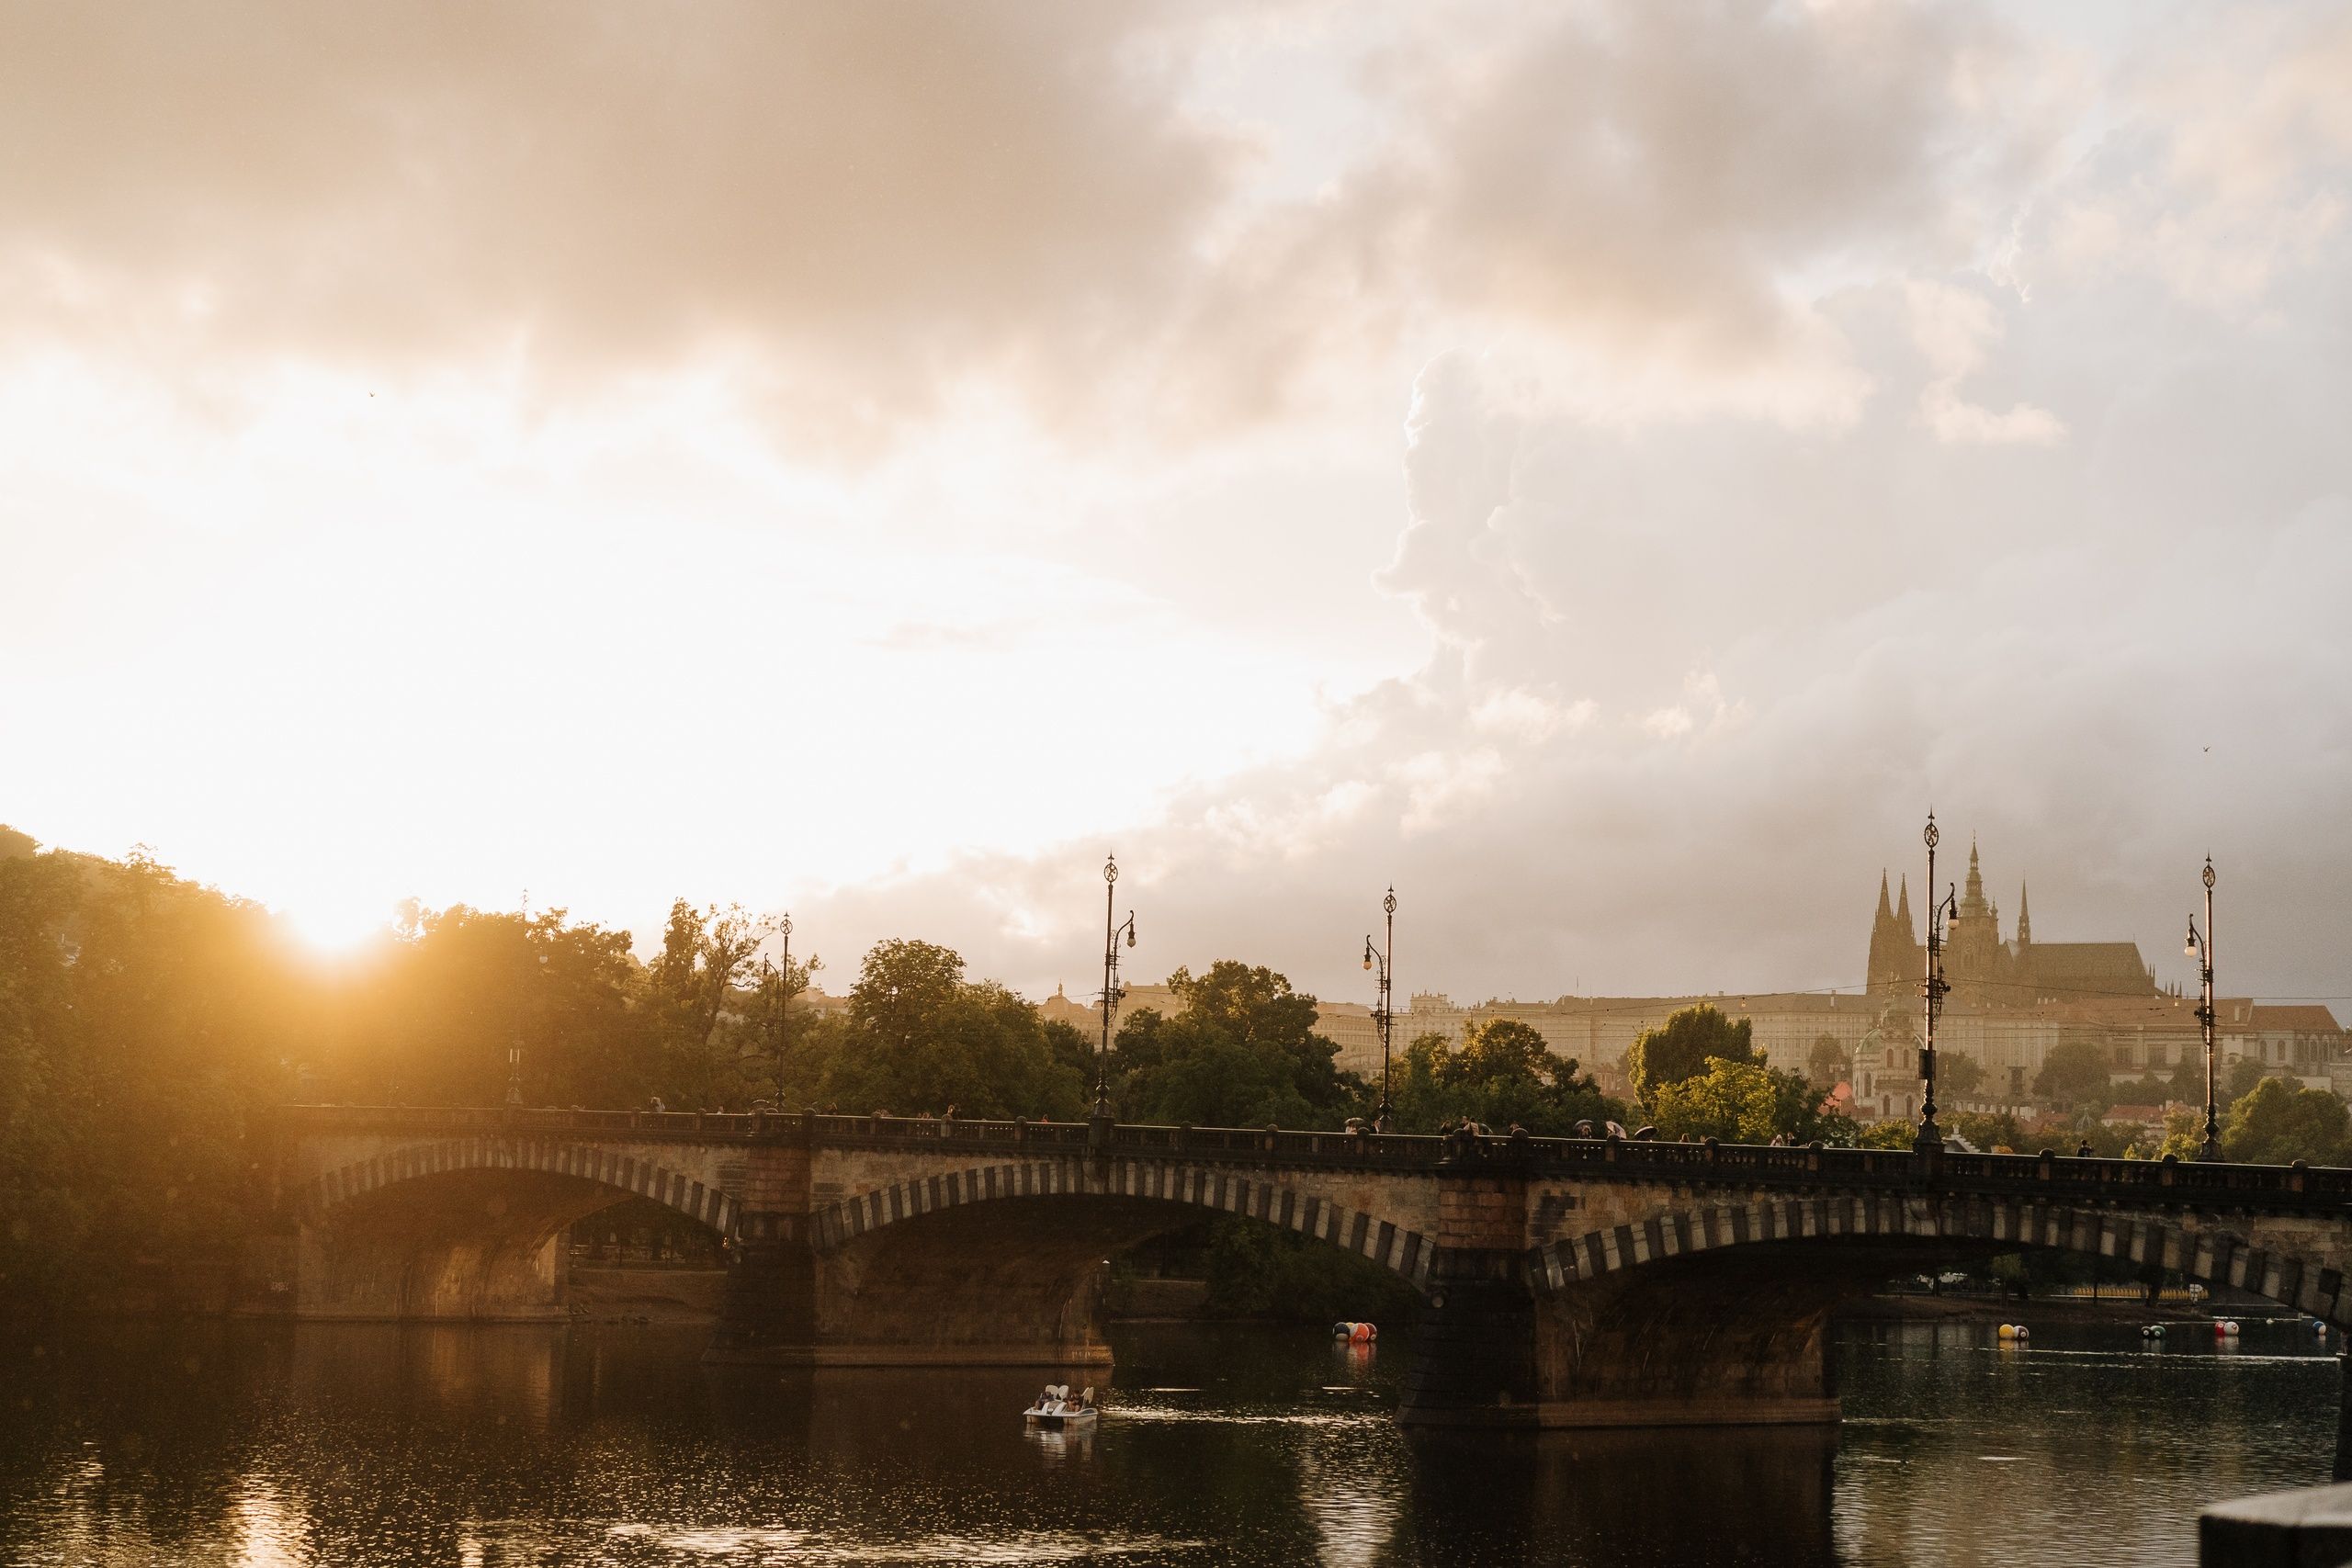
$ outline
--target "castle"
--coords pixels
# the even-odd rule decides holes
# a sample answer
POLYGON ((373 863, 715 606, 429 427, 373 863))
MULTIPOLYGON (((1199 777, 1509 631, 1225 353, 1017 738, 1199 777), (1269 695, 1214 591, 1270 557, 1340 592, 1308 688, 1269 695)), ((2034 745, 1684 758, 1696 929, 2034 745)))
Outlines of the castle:
MULTIPOLYGON (((1998 906, 1986 900, 1976 846, 1972 842, 1966 880, 1945 941, 1944 967, 1952 1002, 1964 1008, 2040 1008, 2064 1003, 2153 998, 2165 994, 2133 942, 2035 943, 2025 886, 2021 882, 2014 940, 2002 939, 1998 906)), ((1868 993, 1874 998, 1917 998, 1925 969, 1925 951, 1913 922, 1905 876, 1892 908, 1883 871, 1866 967, 1868 993)))

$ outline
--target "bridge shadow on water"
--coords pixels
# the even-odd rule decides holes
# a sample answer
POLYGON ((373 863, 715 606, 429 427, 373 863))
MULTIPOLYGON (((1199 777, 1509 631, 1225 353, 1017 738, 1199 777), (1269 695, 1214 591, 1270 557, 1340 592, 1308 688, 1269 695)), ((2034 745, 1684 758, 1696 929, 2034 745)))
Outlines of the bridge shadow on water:
POLYGON ((1452 1432, 1415 1432, 1408 1439, 1416 1561, 1431 1563, 1495 1562, 1536 1541, 1550 1560, 1572 1562, 1813 1564, 1836 1562, 1831 1523, 1838 1439, 1834 1427, 1809 1427, 1669 1431, 1559 1432, 1526 1435, 1504 1444, 1452 1432))

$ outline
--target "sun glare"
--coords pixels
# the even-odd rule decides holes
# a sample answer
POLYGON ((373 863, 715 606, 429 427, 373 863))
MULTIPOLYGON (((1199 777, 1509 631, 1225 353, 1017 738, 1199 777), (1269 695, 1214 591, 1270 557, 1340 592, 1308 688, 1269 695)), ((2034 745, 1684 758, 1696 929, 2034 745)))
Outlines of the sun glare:
POLYGON ((391 910, 356 902, 337 903, 330 898, 285 903, 275 909, 277 918, 306 945, 324 954, 344 954, 359 947, 370 938, 390 928, 391 910))

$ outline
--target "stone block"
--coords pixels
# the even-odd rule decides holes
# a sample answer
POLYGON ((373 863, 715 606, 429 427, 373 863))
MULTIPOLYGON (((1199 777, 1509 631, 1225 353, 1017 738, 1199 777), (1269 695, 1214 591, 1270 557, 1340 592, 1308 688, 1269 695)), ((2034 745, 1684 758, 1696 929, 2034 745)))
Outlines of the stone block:
POLYGON ((2340 1484, 2262 1495, 2214 1505, 2200 1517, 2199 1528, 2199 1568, 2335 1568, 2352 1561, 2352 1484, 2340 1484))

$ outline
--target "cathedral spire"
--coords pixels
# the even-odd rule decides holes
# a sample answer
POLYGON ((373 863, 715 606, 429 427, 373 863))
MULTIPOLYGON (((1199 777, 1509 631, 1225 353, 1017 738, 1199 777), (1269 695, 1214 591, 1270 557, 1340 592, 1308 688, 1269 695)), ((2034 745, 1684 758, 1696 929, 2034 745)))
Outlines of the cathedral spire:
POLYGON ((1875 922, 1879 927, 1887 924, 1893 918, 1890 900, 1887 873, 1883 869, 1881 886, 1875 922))
POLYGON ((2017 943, 2021 948, 2030 945, 2031 941, 2030 915, 2025 881, 2021 879, 2017 928, 2017 943))
POLYGON ((1895 919, 1906 942, 1916 942, 1915 930, 1909 906, 1907 887, 1907 873, 1899 880, 1899 899, 1895 913, 1895 919))
POLYGON ((1988 906, 1984 897, 1983 883, 1976 844, 1973 835, 1969 865, 1961 913, 1965 916, 1983 916, 1988 913, 1988 906))

